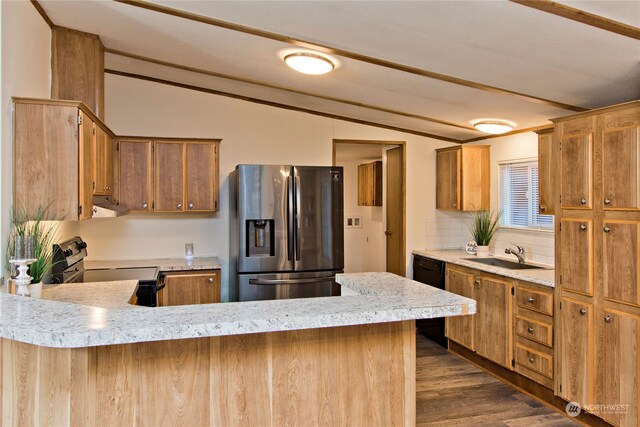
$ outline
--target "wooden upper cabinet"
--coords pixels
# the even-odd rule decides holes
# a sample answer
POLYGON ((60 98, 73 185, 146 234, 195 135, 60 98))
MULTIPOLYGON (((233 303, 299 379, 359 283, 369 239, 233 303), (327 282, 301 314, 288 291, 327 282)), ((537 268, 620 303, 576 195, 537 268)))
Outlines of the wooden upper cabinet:
POLYGON ((640 270, 639 262, 640 258, 640 221, 605 220, 601 233, 603 240, 603 269, 604 295, 605 299, 632 305, 640 306, 640 281, 638 277, 640 270))
MULTIPOLYGON (((472 350, 475 350, 475 315, 448 317, 445 319, 446 333, 447 338, 455 342, 472 350)), ((474 278, 474 273, 466 270, 450 267, 447 263, 446 272, 446 290, 453 293, 470 298, 475 299, 474 278)))
POLYGON ((25 209, 31 213, 42 207, 48 206, 48 215, 50 220, 75 220, 91 218, 94 181, 95 141, 93 117, 78 102, 47 100, 30 100, 15 98, 14 103, 14 206, 18 209, 25 209))
POLYGON ((561 355, 558 368, 559 382, 561 389, 559 395, 567 401, 573 401, 585 406, 593 403, 594 381, 594 349, 593 345, 594 335, 594 310, 591 304, 567 298, 562 298, 559 323, 561 328, 562 339, 559 343, 559 351, 561 355))
POLYGON ((635 427, 639 425, 640 382, 637 353, 640 343, 640 317, 613 310, 604 310, 604 315, 601 321, 603 331, 602 354, 598 364, 599 372, 599 385, 597 389, 600 394, 598 402, 614 402, 621 405, 629 405, 627 410, 621 411, 607 411, 597 415, 614 425, 625 427, 635 427))
POLYGON ((382 160, 359 165, 358 166, 358 206, 383 206, 382 195, 382 179, 383 181, 382 160))
POLYGON ((51 95, 52 99, 77 100, 82 102, 95 112, 98 118, 103 119, 104 115, 104 47, 97 35, 59 27, 51 29, 51 60, 52 67, 51 95))
POLYGON ((132 211, 148 212, 152 210, 152 193, 151 189, 152 175, 152 141, 148 140, 136 140, 122 139, 117 141, 118 165, 118 186, 119 190, 118 203, 132 211))
POLYGON ((186 191, 185 202, 187 211, 212 211, 217 210, 217 190, 218 186, 216 180, 218 179, 217 144, 212 142, 188 142, 186 145, 186 166, 185 171, 186 191))
POLYGON ((179 212, 184 211, 184 171, 185 161, 184 157, 185 145, 181 142, 161 142, 155 141, 154 164, 154 210, 158 212, 162 211, 175 212, 179 212))
POLYGON ((512 294, 513 282, 482 274, 478 274, 475 283, 475 298, 477 302, 477 311, 475 317, 475 348, 478 354, 498 364, 511 369, 513 337, 512 322, 513 305, 512 294))
POLYGON ((490 145, 465 145, 436 150, 436 209, 467 211, 486 210, 490 208, 490 145))
POLYGON ((604 121, 602 135, 602 186, 603 198, 601 202, 606 210, 639 210, 640 186, 639 168, 640 162, 640 107, 636 107, 625 110, 611 112, 603 116, 604 121))
POLYGON ((588 117, 563 122, 556 126, 554 138, 560 141, 560 156, 561 204, 563 208, 580 208, 589 209, 593 207, 592 201, 593 193, 593 142, 595 123, 595 117, 588 117))
POLYGON ((95 161, 95 184, 94 195, 98 195, 109 196, 114 194, 114 145, 113 138, 99 126, 96 126, 95 161))
POLYGON ((550 215, 555 213, 554 178, 555 172, 553 150, 553 129, 538 132, 538 160, 539 210, 539 214, 546 214, 550 215))
POLYGON ((162 295, 160 305, 167 306, 216 303, 220 302, 220 270, 213 270, 211 271, 200 271, 192 273, 168 273, 164 279, 165 288, 161 291, 162 295))
POLYGON ((560 258, 561 262, 559 266, 561 278, 561 282, 563 289, 588 295, 593 295, 593 264, 594 260, 593 253, 593 224, 592 220, 586 219, 565 219, 561 220, 559 233, 561 249, 560 254, 560 258))

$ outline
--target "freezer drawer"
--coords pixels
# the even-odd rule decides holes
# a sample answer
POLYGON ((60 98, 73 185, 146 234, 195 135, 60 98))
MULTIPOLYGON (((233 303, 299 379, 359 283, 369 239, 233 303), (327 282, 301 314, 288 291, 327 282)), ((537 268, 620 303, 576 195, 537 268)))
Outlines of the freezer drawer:
POLYGON ((332 272, 281 273, 277 274, 239 274, 239 301, 273 300, 278 299, 307 298, 313 297, 336 296, 340 295, 340 285, 335 282, 335 274, 343 271, 334 271, 332 272))

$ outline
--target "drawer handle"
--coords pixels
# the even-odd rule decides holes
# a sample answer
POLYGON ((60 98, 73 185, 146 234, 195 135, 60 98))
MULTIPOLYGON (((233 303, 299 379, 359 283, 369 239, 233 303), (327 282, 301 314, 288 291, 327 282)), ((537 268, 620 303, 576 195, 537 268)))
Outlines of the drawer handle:
POLYGON ((177 209, 181 209, 182 208, 182 204, 180 203, 179 202, 176 206, 177 209))
POLYGON ((535 298, 533 297, 529 297, 528 300, 529 303, 533 303, 535 302, 535 298))
POLYGON ((213 283, 214 281, 215 280, 211 277, 209 277, 208 280, 209 283, 213 283))
POLYGON ((586 315, 587 311, 587 309, 585 308, 581 308, 579 312, 582 315, 586 315))
POLYGON ((611 321, 611 317, 610 315, 606 315, 604 318, 604 319, 606 323, 610 323, 611 321))
POLYGON ((585 224, 581 224, 580 226, 580 230, 582 230, 583 231, 587 229, 587 226, 585 224))
POLYGON ((532 356, 529 357, 529 362, 532 363, 536 362, 535 361, 534 357, 532 356))
POLYGON ((535 330, 531 327, 530 327, 526 330, 530 333, 533 333, 534 331, 535 330))
POLYGON ((603 229, 603 230, 605 233, 609 233, 611 231, 610 227, 606 226, 603 229))
POLYGON ((587 200, 584 198, 583 197, 580 201, 581 205, 585 205, 587 204, 587 200))
POLYGON ((194 204, 193 203, 189 203, 188 207, 190 208, 188 209, 193 209, 194 208, 194 204))
POLYGON ((148 207, 148 205, 149 204, 146 203, 142 204, 142 208, 145 209, 149 208, 148 207))
POLYGON ((609 205, 611 204, 611 200, 607 198, 604 199, 604 203, 605 205, 609 205))

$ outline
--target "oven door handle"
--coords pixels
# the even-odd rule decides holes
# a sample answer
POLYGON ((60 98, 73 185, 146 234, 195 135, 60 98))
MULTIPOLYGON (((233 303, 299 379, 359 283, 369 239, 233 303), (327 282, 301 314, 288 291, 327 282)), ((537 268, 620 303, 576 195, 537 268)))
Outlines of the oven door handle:
POLYGON ((291 279, 249 279, 249 285, 269 285, 292 284, 298 284, 317 283, 335 279, 335 276, 326 276, 322 277, 311 278, 291 279))

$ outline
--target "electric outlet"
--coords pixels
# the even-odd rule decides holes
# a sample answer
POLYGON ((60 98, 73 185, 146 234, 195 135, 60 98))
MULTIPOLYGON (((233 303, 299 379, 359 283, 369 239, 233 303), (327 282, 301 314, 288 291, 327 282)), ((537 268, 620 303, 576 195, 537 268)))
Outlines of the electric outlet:
POLYGON ((188 257, 193 257, 194 255, 194 247, 193 243, 185 243, 185 256, 188 257))

